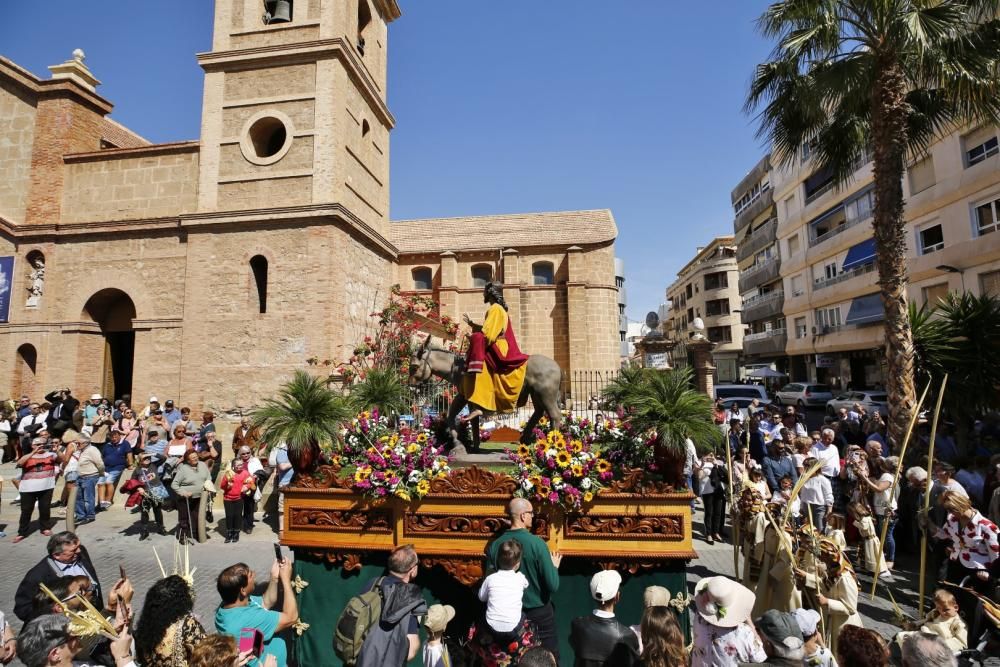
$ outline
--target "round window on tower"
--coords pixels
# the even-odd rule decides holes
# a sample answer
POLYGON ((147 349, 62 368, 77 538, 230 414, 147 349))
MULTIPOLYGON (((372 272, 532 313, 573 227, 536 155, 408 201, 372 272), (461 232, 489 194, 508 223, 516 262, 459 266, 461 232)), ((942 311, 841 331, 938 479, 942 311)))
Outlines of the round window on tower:
POLYGON ((251 117, 245 124, 240 143, 242 154, 250 162, 259 165, 268 165, 276 163, 287 153, 291 146, 293 133, 290 119, 284 114, 277 111, 270 110, 260 112, 251 117))

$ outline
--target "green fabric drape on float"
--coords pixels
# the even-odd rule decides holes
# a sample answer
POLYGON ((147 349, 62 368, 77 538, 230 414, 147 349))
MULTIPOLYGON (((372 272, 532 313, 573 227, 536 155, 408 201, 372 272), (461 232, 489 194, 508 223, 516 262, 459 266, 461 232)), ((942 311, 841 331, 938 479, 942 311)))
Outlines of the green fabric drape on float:
MULTIPOLYGON (((360 571, 347 572, 340 566, 297 555, 294 572, 309 584, 298 597, 300 617, 311 626, 296 640, 295 653, 299 665, 313 667, 341 667, 341 662, 333 652, 333 634, 336 621, 350 597, 360 592, 367 583, 384 573, 386 554, 370 554, 360 571)), ((573 653, 568 643, 570 624, 573 618, 590 612, 593 608, 588 582, 599 566, 579 559, 565 559, 560 569, 560 589, 553 599, 561 643, 561 665, 573 665, 573 653)), ((449 627, 447 635, 457 640, 464 639, 470 622, 482 612, 476 589, 462 585, 438 566, 430 570, 422 569, 415 583, 421 586, 429 605, 438 602, 456 607, 456 619, 449 627)), ((624 574, 621 602, 615 611, 620 620, 629 625, 638 624, 641 618, 643 590, 649 585, 665 586, 674 597, 679 592, 686 592, 686 578, 684 562, 679 562, 641 570, 635 575, 624 574)), ((686 611, 677 615, 685 636, 689 636, 689 621, 686 611)), ((421 662, 419 654, 409 665, 419 667, 421 662)))

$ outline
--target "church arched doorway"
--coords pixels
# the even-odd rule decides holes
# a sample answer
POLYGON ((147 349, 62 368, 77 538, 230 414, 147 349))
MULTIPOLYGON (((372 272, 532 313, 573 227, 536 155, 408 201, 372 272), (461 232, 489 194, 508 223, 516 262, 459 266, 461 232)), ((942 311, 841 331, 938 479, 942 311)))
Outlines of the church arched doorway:
POLYGON ((30 396, 34 401, 39 396, 36 385, 37 361, 37 350, 33 345, 26 343, 18 347, 16 352, 15 365, 13 376, 13 390, 11 396, 16 399, 23 395, 30 396))
POLYGON ((100 384, 102 396, 115 399, 131 393, 132 387, 135 340, 133 324, 136 314, 134 302, 125 292, 114 288, 108 288, 99 291, 88 299, 82 313, 82 319, 98 324, 101 341, 81 341, 81 361, 89 361, 90 372, 101 372, 100 378, 91 378, 89 383, 100 384), (99 360, 100 365, 92 363, 99 360))

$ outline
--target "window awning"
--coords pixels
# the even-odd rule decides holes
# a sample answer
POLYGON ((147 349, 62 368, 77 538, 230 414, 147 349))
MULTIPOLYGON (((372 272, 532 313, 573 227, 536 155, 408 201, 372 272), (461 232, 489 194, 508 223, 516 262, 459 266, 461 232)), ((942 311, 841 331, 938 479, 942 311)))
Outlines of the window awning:
POLYGON ((848 313, 846 319, 845 324, 850 325, 863 325, 878 322, 884 320, 884 310, 880 293, 859 297, 853 299, 848 313))
POLYGON ((875 241, 873 237, 850 248, 844 261, 842 268, 842 272, 846 272, 875 260, 875 241))

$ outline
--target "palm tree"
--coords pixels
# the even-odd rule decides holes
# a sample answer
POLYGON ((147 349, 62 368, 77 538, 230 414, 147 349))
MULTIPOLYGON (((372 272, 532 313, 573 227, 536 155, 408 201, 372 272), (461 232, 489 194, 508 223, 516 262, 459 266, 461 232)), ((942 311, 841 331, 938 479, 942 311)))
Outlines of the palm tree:
POLYGON ((888 367, 888 392, 892 407, 889 434, 898 444, 915 407, 914 351, 906 304, 907 271, 903 213, 902 177, 907 159, 925 152, 935 138, 967 123, 1000 121, 1000 87, 997 74, 1000 57, 1000 2, 994 0, 785 0, 773 3, 758 21, 763 34, 778 41, 770 60, 756 67, 746 105, 748 111, 761 109, 759 135, 769 139, 778 164, 789 165, 803 143, 814 141, 819 170, 829 170, 837 184, 849 179, 871 149, 873 156, 875 205, 873 222, 877 265, 883 305, 888 367))
POLYGON ((357 411, 376 409, 382 414, 391 417, 397 416, 407 411, 409 407, 409 390, 402 382, 399 370, 393 366, 384 368, 373 368, 367 371, 364 378, 350 387, 350 398, 357 411))
POLYGON ((261 436, 264 441, 273 445, 284 442, 288 445, 289 459, 297 474, 310 473, 319 460, 321 445, 331 445, 337 441, 342 424, 352 418, 354 413, 349 400, 342 395, 328 388, 325 382, 302 371, 296 371, 292 379, 281 387, 277 397, 266 400, 263 405, 250 413, 253 424, 261 429, 261 436))
POLYGON ((643 376, 643 369, 639 364, 629 363, 622 367, 616 376, 602 389, 602 397, 604 405, 614 408, 622 408, 625 412, 629 403, 629 396, 641 380, 643 376))
POLYGON ((938 386, 945 372, 956 360, 955 336, 951 323, 940 315, 939 308, 926 304, 918 308, 912 301, 909 305, 909 325, 912 333, 914 348, 914 361, 916 384, 923 386, 930 382, 932 387, 938 386))
POLYGON ((679 481, 683 479, 682 470, 685 459, 686 439, 691 438, 697 445, 714 449, 721 441, 721 431, 714 425, 712 403, 708 396, 693 388, 693 374, 690 368, 663 370, 643 369, 631 375, 630 383, 613 389, 618 392, 631 423, 637 432, 651 432, 656 434, 655 456, 665 474, 679 481))

